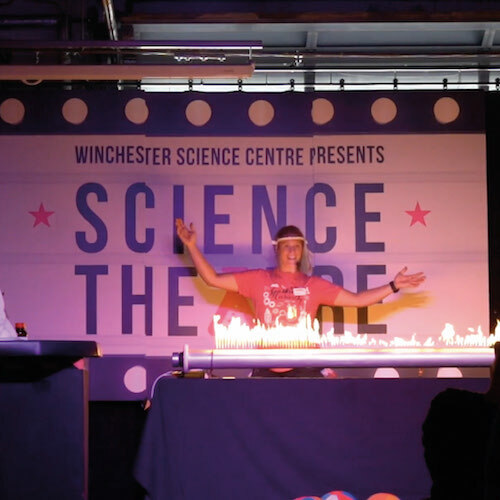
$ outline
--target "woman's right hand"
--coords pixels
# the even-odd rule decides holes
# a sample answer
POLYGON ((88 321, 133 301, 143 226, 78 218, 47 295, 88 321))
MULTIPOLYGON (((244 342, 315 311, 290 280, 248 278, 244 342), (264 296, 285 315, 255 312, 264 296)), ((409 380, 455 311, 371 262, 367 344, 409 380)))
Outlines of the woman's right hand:
POLYGON ((189 227, 185 225, 184 221, 178 217, 176 220, 176 226, 177 234, 185 246, 190 247, 196 245, 196 232, 194 229, 193 223, 190 223, 189 227))
POLYGON ((218 274, 213 267, 207 260, 196 244, 196 232, 192 223, 190 223, 189 227, 184 224, 183 220, 179 218, 175 220, 177 235, 188 249, 191 258, 198 273, 206 284, 229 291, 237 292, 238 288, 237 281, 233 274, 229 273, 218 274))

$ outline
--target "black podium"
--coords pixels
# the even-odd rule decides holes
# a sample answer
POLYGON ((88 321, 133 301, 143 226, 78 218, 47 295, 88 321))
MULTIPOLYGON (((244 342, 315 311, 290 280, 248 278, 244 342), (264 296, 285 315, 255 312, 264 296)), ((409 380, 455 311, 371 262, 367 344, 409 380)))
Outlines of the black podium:
POLYGON ((99 356, 97 343, 90 341, 45 341, 21 340, 0 340, 0 499, 5 500, 22 500, 46 498, 75 500, 87 498, 88 443, 88 379, 86 370, 75 368, 74 363, 83 358, 99 356))

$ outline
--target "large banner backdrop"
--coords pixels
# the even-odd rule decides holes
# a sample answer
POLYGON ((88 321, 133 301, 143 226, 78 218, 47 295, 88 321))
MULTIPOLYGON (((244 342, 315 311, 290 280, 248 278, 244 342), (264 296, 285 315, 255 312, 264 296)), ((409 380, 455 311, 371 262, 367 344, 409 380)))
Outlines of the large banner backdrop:
POLYGON ((475 92, 362 92, 259 94, 144 93, 133 91, 34 91, 0 94, 0 221, 0 285, 11 322, 25 321, 31 339, 96 339, 105 355, 167 356, 188 344, 193 348, 213 348, 213 315, 226 325, 234 315, 249 318, 252 309, 243 298, 204 286, 175 236, 174 223, 177 216, 195 224, 201 249, 219 272, 275 265, 271 241, 278 227, 291 223, 303 229, 314 257, 314 272, 353 291, 388 283, 404 265, 411 272, 424 271, 428 277, 423 288, 393 295, 382 303, 362 310, 322 308, 322 328, 346 339, 340 345, 392 346, 443 345, 443 338, 457 345, 477 345, 489 333, 486 174, 483 96, 475 92))

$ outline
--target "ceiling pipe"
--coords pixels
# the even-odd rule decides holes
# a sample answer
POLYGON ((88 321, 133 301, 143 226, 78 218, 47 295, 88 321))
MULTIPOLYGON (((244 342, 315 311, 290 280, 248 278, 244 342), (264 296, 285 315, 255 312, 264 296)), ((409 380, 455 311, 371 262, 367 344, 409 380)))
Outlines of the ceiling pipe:
POLYGON ((99 40, 77 41, 47 41, 17 40, 0 40, 0 49, 21 50, 27 51, 31 50, 36 51, 44 50, 51 51, 66 51, 71 50, 76 51, 80 50, 90 53, 93 51, 103 51, 124 50, 143 52, 159 52, 167 50, 204 50, 249 51, 263 49, 262 41, 219 41, 215 40, 211 41, 173 41, 167 40, 163 41, 137 40, 105 41, 99 40))
POLYGON ((103 6, 107 24, 109 36, 110 40, 114 41, 118 41, 118 30, 114 8, 112 0, 103 0, 103 6))
POLYGON ((61 20, 57 18, 50 16, 0 16, 0 28, 7 28, 9 29, 14 28, 37 27, 57 26, 61 20))
POLYGON ((21 81, 28 83, 32 81, 65 81, 69 80, 78 81, 113 81, 117 80, 132 81, 139 81, 146 78, 219 78, 242 79, 252 77, 255 67, 251 64, 232 65, 224 64, 196 65, 192 64, 186 65, 129 65, 125 64, 117 65, 41 65, 0 65, 0 80, 21 81))

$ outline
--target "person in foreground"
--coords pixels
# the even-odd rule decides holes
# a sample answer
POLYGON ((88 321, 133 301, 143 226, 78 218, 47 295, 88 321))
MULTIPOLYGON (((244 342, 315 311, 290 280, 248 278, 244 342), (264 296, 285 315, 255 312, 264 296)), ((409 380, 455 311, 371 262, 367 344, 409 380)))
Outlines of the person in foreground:
POLYGON ((495 359, 490 371, 490 385, 486 393, 454 388, 448 388, 436 395, 433 399, 422 426, 422 442, 424 449, 424 458, 432 480, 430 500, 500 500, 500 494, 500 350, 500 342, 494 345, 495 359))
POLYGON ((388 296, 404 288, 416 288, 426 279, 423 273, 407 274, 407 267, 402 268, 390 283, 355 293, 347 290, 320 277, 307 275, 311 270, 306 240, 301 231, 296 226, 286 226, 278 230, 274 242, 278 266, 271 270, 258 269, 234 273, 218 274, 197 246, 195 229, 192 223, 187 227, 181 219, 176 219, 177 234, 189 252, 198 273, 207 285, 238 293, 252 300, 258 321, 265 326, 288 325, 295 324, 308 317, 315 319, 319 305, 363 307, 378 303, 388 296))

